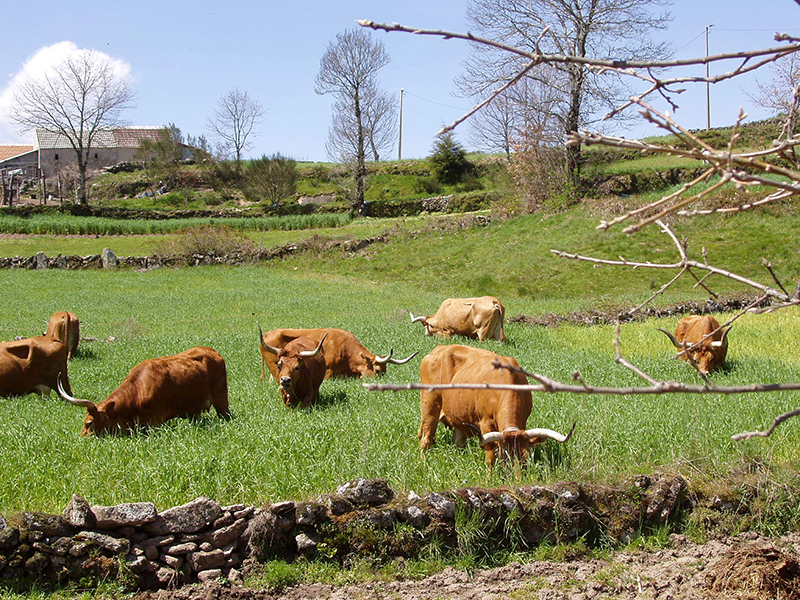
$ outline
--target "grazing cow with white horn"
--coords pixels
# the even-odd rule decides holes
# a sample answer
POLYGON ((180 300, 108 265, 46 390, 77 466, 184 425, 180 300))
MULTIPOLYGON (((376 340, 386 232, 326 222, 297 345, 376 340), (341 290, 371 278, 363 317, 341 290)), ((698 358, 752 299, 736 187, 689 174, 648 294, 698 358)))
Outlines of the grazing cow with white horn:
POLYGON ((505 341, 504 328, 504 322, 505 308, 498 298, 488 296, 476 298, 447 298, 433 316, 415 316, 409 311, 412 323, 422 322, 428 336, 435 335, 443 337, 458 335, 473 339, 483 340, 490 339, 505 341))
POLYGON ((78 347, 80 336, 80 322, 77 316, 73 313, 65 311, 60 311, 53 314, 49 321, 45 335, 57 339, 66 345, 68 353, 68 361, 73 357, 78 347))
POLYGON ((308 408, 318 397, 320 387, 325 377, 327 368, 324 355, 322 352, 323 344, 327 336, 323 336, 318 343, 306 336, 302 336, 290 341, 282 348, 271 346, 265 343, 263 335, 259 324, 259 340, 262 351, 275 355, 278 374, 279 388, 284 403, 288 406, 301 405, 308 408))
POLYGON ((718 322, 714 317, 694 315, 682 319, 678 324, 674 335, 664 329, 658 328, 662 332, 669 337, 675 347, 681 350, 680 357, 695 364, 700 373, 707 374, 721 367, 726 357, 728 345, 727 335, 731 328, 722 330, 718 322))
POLYGON ((73 398, 59 383, 58 391, 62 398, 87 410, 81 435, 116 433, 128 434, 138 426, 156 426, 174 418, 189 418, 198 417, 213 406, 220 417, 229 418, 228 390, 226 365, 223 358, 213 349, 206 347, 196 347, 175 355, 144 360, 133 368, 117 389, 103 401, 97 404, 89 400, 73 398))
MULTIPOLYGON (((525 390, 455 389, 429 389, 421 391, 421 423, 418 434, 420 449, 427 450, 434 442, 437 426, 440 421, 454 430, 453 439, 458 446, 464 446, 467 438, 477 433, 486 455, 486 466, 491 469, 499 453, 504 457, 510 457, 514 462, 524 463, 528 456, 530 447, 550 438, 563 443, 570 439, 574 426, 566 436, 550 429, 525 429, 532 409, 532 392, 525 390)), ((518 362, 510 357, 503 357, 486 350, 459 345, 446 345, 437 347, 421 361, 420 380, 422 384, 497 384, 528 385, 527 379, 523 373, 495 367, 492 362, 497 361, 518 368, 518 362)))
POLYGON ((58 376, 62 373, 65 387, 68 391, 70 387, 67 371, 67 347, 58 340, 48 336, 38 336, 0 343, 0 397, 20 396, 36 392, 42 396, 49 395, 52 390, 57 388, 58 376))
MULTIPOLYGON (((282 348, 292 340, 305 336, 316 342, 326 337, 323 353, 327 367, 325 377, 359 377, 363 378, 385 374, 388 364, 405 364, 417 355, 417 351, 404 359, 393 358, 393 348, 386 356, 380 356, 371 352, 358 341, 354 334, 346 330, 330 328, 294 329, 281 328, 262 333, 259 324, 259 329, 263 343, 274 348, 282 348)), ((265 379, 265 366, 277 380, 278 375, 277 356, 260 345, 262 360, 261 381, 265 379)))

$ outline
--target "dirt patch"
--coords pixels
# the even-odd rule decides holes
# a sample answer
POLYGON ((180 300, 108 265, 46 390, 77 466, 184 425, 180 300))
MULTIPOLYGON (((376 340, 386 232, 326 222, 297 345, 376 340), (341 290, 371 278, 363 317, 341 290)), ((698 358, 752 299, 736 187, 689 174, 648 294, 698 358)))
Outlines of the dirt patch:
POLYGON ((412 600, 444 598, 458 600, 487 599, 576 600, 602 599, 631 600, 644 598, 681 600, 686 599, 794 600, 800 598, 797 557, 800 546, 800 533, 773 540, 753 533, 697 544, 680 535, 671 535, 669 547, 657 552, 632 551, 618 552, 606 559, 588 558, 562 562, 539 561, 471 572, 449 568, 423 580, 378 582, 341 586, 318 583, 293 586, 277 592, 258 590, 214 581, 170 591, 166 590, 138 594, 134 600, 300 600, 310 599, 335 600, 343 599, 412 600))

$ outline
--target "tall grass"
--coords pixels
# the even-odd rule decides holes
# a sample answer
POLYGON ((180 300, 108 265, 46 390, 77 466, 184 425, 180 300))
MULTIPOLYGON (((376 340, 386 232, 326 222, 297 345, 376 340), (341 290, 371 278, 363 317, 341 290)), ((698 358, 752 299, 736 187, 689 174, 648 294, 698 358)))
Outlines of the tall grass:
POLYGON ((21 217, 13 215, 0 215, 0 233, 19 234, 82 235, 139 235, 172 233, 189 228, 207 225, 222 225, 239 230, 267 231, 272 230, 300 230, 341 227, 350 222, 350 216, 346 214, 314 214, 310 215, 289 215, 280 217, 164 219, 160 220, 147 219, 125 220, 100 217, 86 217, 67 215, 36 215, 29 217, 21 217))
MULTIPOLYGON (((42 333, 47 318, 57 310, 72 310, 81 318, 84 340, 69 370, 74 394, 99 402, 117 386, 134 365, 147 358, 172 354, 200 344, 218 349, 227 362, 233 420, 225 422, 208 413, 198 422, 176 420, 133 437, 82 438, 78 435, 85 411, 54 397, 41 399, 35 395, 0 400, 0 510, 6 513, 21 510, 61 511, 74 492, 97 504, 150 500, 161 510, 205 494, 222 502, 256 503, 317 495, 355 477, 383 477, 397 490, 428 490, 508 483, 509 474, 498 468, 487 481, 480 448, 472 441, 464 450, 453 446, 451 433, 441 427, 425 467, 418 450, 419 396, 416 392, 366 392, 360 380, 333 380, 323 383, 320 402, 309 410, 284 408, 274 382, 261 382, 256 320, 264 327, 333 326, 351 330, 370 350, 404 355, 418 349, 421 354, 407 365, 390 367, 387 382, 418 381, 419 360, 440 343, 469 343, 515 357, 526 368, 567 381, 576 369, 594 385, 638 385, 642 383, 613 361, 612 327, 539 329, 509 323, 506 343, 431 339, 409 321, 406 308, 435 306, 454 290, 444 286, 432 292, 413 286, 251 267, 201 268, 139 272, 0 272, 4 298, 15 299, 12 310, 0 312, 0 339, 42 333)), ((785 423, 770 439, 734 444, 730 434, 767 425, 775 415, 796 406, 796 398, 788 392, 758 395, 685 397, 680 395, 615 397, 536 394, 529 424, 565 430, 577 420, 574 438, 564 447, 547 442, 523 477, 523 484, 563 479, 610 479, 660 469, 683 471, 689 478, 699 473, 724 473, 757 459, 779 465, 798 465, 800 436, 796 422, 785 423)), ((728 369, 713 376, 718 384, 735 384, 753 380, 784 381, 800 379, 800 362, 793 342, 800 332, 797 316, 789 312, 742 319, 731 334, 728 369)), ((674 327, 675 319, 625 325, 622 352, 657 378, 695 381, 686 364, 670 360, 673 350, 655 326, 674 327)), ((509 298, 508 313, 541 313, 545 303, 509 298)))

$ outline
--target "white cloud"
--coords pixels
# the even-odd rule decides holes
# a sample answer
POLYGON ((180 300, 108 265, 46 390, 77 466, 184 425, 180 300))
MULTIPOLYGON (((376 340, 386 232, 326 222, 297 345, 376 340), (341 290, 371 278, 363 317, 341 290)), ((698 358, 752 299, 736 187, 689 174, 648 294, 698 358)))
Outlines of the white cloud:
MULTIPOLYGON (((60 64, 71 55, 88 51, 88 49, 81 49, 72 41, 63 41, 39 49, 25 62, 17 73, 11 76, 8 83, 0 92, 0 143, 33 144, 32 133, 20 134, 16 125, 9 120, 8 113, 15 93, 22 82, 30 78, 38 78, 42 76, 54 67, 60 64)), ((121 78, 130 78, 131 68, 129 64, 122 60, 113 58, 104 53, 94 50, 96 54, 112 63, 117 74, 121 78)))

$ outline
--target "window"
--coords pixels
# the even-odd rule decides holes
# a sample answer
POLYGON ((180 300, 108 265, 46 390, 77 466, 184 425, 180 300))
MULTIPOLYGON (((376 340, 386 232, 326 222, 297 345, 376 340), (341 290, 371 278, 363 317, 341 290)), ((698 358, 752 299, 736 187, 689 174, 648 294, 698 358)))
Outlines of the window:
POLYGON ((59 155, 56 153, 54 157, 55 160, 59 160, 59 155))

